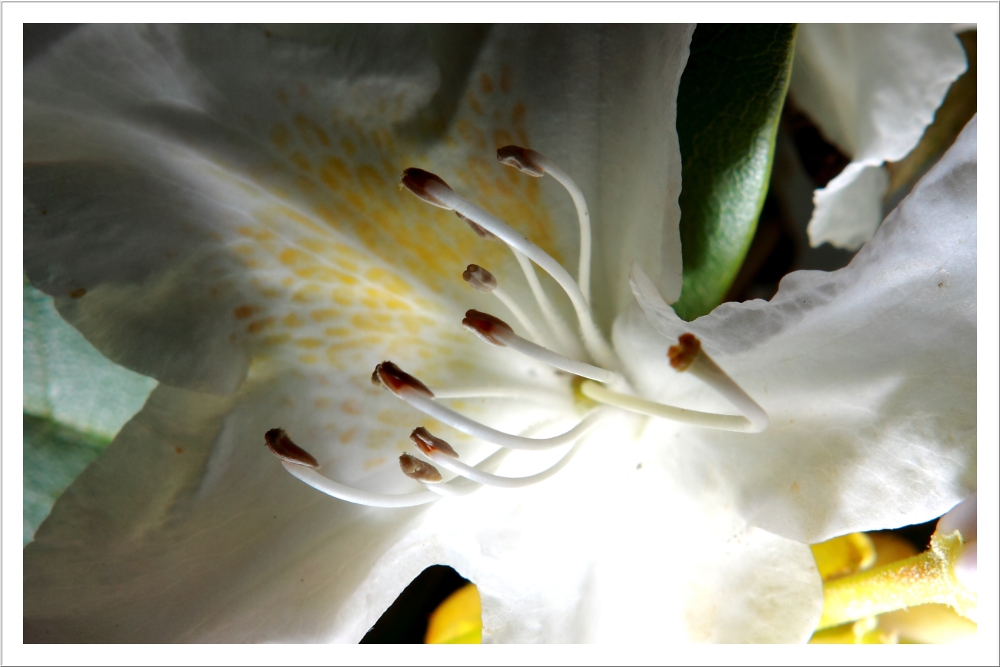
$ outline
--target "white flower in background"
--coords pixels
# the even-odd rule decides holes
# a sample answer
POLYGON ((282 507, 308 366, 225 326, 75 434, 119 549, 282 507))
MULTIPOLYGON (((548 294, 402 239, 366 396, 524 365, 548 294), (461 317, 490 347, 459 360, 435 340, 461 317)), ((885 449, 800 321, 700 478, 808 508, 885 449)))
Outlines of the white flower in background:
MULTIPOLYGON (((968 494, 975 481, 975 122, 851 264, 837 273, 792 273, 771 303, 727 304, 690 325, 679 322, 660 297, 676 300, 680 287, 677 195, 680 163, 674 126, 676 94, 692 27, 492 29, 160 27, 83 27, 25 71, 25 265, 32 282, 55 297, 61 313, 109 357, 163 382, 99 460, 68 489, 25 552, 25 637, 26 641, 357 641, 410 581, 431 564, 449 564, 480 588, 486 641, 802 641, 819 620, 823 593, 807 543, 845 532, 901 525, 938 516, 968 494), (605 382, 621 396, 551 368, 562 361, 523 344, 486 318, 470 315, 469 326, 508 345, 488 346, 458 327, 467 308, 498 314, 520 330, 517 313, 457 279, 469 263, 488 267, 515 309, 544 313, 505 243, 484 241, 453 215, 420 201, 394 183, 407 167, 430 168, 452 187, 428 193, 507 241, 519 244, 491 215, 524 232, 579 306, 529 318, 541 342, 597 365, 569 369, 605 382), (400 452, 419 453, 407 436, 418 425, 453 444, 461 463, 495 462, 497 447, 444 424, 506 446, 592 427, 552 452, 516 452, 490 472, 509 479, 545 472, 546 480, 520 488, 482 488, 456 499, 472 482, 419 483, 399 471, 400 452), (573 294, 581 234, 574 201, 551 178, 533 179, 491 159, 496 146, 532 145, 574 177, 591 208, 594 253, 591 286, 573 294), (721 379, 707 390, 704 354, 683 374, 671 368, 665 352, 688 330, 746 394, 721 379), (261 441, 292 453, 273 428, 282 428, 320 467, 283 466, 316 486, 385 509, 332 499, 290 477, 261 441), (713 413, 683 418, 751 432, 771 423, 763 434, 638 418, 639 399, 713 413), (372 368, 389 358, 435 391, 434 400, 403 384, 392 394, 370 384, 372 368), (628 408, 591 407, 577 392, 628 408)), ((423 450, 447 475, 446 462, 425 434, 423 450)), ((492 287, 488 274, 469 267, 469 282, 492 287)), ((545 277, 542 288, 554 300, 560 289, 545 277)), ((401 377, 382 365, 383 384, 401 377)), ((406 458, 411 474, 428 468, 406 458)))
POLYGON ((795 102, 817 123, 824 136, 853 160, 839 175, 814 194, 815 209, 807 231, 813 247, 825 242, 854 251, 871 238, 883 217, 883 201, 890 179, 882 163, 901 160, 917 145, 953 81, 967 69, 966 56, 950 25, 802 24, 798 31, 790 94, 795 102))

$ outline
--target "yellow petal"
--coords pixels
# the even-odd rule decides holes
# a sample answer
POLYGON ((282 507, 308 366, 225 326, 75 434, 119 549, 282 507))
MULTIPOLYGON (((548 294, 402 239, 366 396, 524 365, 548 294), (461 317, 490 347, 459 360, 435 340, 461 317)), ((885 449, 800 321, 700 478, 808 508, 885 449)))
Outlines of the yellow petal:
POLYGON ((876 550, 876 560, 873 566, 879 566, 908 558, 919 553, 919 549, 905 539, 893 533, 886 532, 868 534, 876 550))
POLYGON ((481 604, 478 590, 475 585, 470 583, 450 595, 431 615, 425 639, 426 644, 477 644, 482 642, 481 604))
POLYGON ((824 581, 834 578, 844 576, 867 569, 874 564, 876 557, 875 546, 868 535, 861 533, 853 533, 832 539, 822 543, 811 546, 818 569, 824 581))
POLYGON ((892 632, 888 632, 879 625, 875 617, 868 617, 854 622, 818 631, 810 639, 809 644, 898 644, 896 635, 892 632))

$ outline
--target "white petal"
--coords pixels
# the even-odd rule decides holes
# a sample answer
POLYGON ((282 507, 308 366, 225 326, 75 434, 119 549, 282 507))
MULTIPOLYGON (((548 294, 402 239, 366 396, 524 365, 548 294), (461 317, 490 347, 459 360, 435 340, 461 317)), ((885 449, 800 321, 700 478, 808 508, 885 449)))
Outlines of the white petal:
MULTIPOLYGON (((681 264, 679 228, 680 154, 675 128, 677 92, 694 26, 684 25, 652 26, 621 26, 495 27, 477 67, 489 72, 510 69, 512 83, 511 95, 526 108, 526 130, 532 147, 556 162, 577 181, 588 200, 594 227, 594 302, 605 325, 632 300, 625 275, 632 260, 640 263, 672 302, 680 296, 681 264)), ((559 235, 563 263, 574 275, 579 250, 576 215, 568 196, 552 181, 542 185, 559 235)))
POLYGON ((697 334, 715 360, 771 414, 771 428, 758 436, 685 429, 681 442, 690 459, 691 472, 683 481, 694 489, 721 474, 733 491, 733 501, 749 522, 789 538, 815 542, 843 533, 919 523, 939 516, 974 489, 976 464, 976 119, 972 120, 939 164, 927 174, 848 267, 834 273, 800 272, 786 276, 772 302, 727 303, 695 322, 683 323, 637 280, 636 296, 661 338, 641 333, 641 318, 620 320, 615 341, 643 388, 660 399, 687 407, 733 412, 730 406, 705 392, 693 379, 671 372, 662 358, 666 347, 684 330, 697 334))
MULTIPOLYGON (((194 36, 204 28, 82 28, 39 64, 31 90, 27 180, 33 186, 26 221, 26 263, 36 282, 60 294, 82 276, 89 281, 87 309, 62 303, 63 313, 109 354, 179 385, 232 392, 251 369, 238 395, 227 400, 162 386, 101 459, 66 493, 26 554, 26 634, 94 640, 357 641, 412 577, 431 564, 448 563, 481 586, 486 638, 499 641, 569 641, 601 636, 611 610, 601 599, 622 589, 597 585, 598 573, 620 571, 631 543, 663 547, 662 534, 627 532, 610 545, 597 525, 646 527, 660 522, 665 508, 685 506, 686 536, 703 543, 719 564, 695 577, 666 549, 678 575, 658 584, 652 602, 718 599, 720 609, 668 627, 679 638, 801 640, 813 625, 817 602, 815 572, 801 545, 748 531, 725 511, 709 511, 657 483, 633 484, 634 462, 594 448, 551 482, 515 495, 485 490, 469 499, 422 509, 374 511, 327 499, 289 477, 259 443, 266 429, 285 426, 337 480, 388 493, 415 488, 390 465, 415 414, 364 383, 374 361, 388 353, 429 382, 553 384, 538 368, 449 333, 459 299, 480 305, 456 279, 464 261, 504 254, 477 241, 450 216, 382 192, 397 171, 428 151, 428 168, 442 161, 454 178, 568 258, 576 254, 564 231, 576 227, 564 193, 549 187, 543 199, 560 201, 565 220, 554 222, 528 177, 508 176, 491 158, 488 140, 507 135, 537 147, 573 173, 578 160, 592 166, 580 180, 595 210, 599 281, 609 285, 603 308, 609 317, 625 286, 610 281, 630 258, 654 267, 680 250, 675 242, 680 162, 672 127, 676 92, 691 28, 497 30, 490 34, 442 139, 425 147, 404 132, 382 131, 387 119, 408 118, 418 130, 436 80, 418 40, 356 39, 345 50, 323 35, 226 29, 217 46, 194 36), (785 563, 750 583, 746 566, 769 556, 785 563), (350 116, 319 125, 333 101, 350 116), (347 173, 322 173, 331 158, 352 166, 347 173), (635 79, 608 75, 627 64, 635 79), (357 203, 336 186, 350 180, 357 203), (769 616, 744 623, 748 608, 769 616), (415 312, 393 313, 393 299, 415 312), (637 220, 623 231, 618 218, 637 220)), ((467 411, 509 429, 546 406, 468 401, 467 411)), ((625 569, 627 590, 642 589, 649 570, 625 569)), ((678 275, 659 277, 661 288, 680 284, 678 275)))
POLYGON ((646 434, 634 455, 643 466, 623 476, 615 494, 626 501, 607 514, 598 534, 601 556, 594 579, 595 597, 588 640, 601 642, 684 641, 724 643, 804 642, 816 626, 822 607, 822 585, 808 546, 751 527, 731 512, 724 489, 703 487, 694 491, 677 481, 684 476, 683 459, 646 434))
POLYGON ((362 122, 383 123, 404 118, 431 95, 437 84, 436 70, 420 32, 388 28, 389 35, 356 33, 335 42, 278 36, 256 27, 200 27, 103 25, 78 28, 27 69, 25 92, 25 266, 35 285, 57 297, 57 308, 99 349, 118 363, 168 383, 216 392, 234 392, 244 378, 251 353, 241 336, 248 322, 234 322, 234 313, 252 311, 262 292, 239 255, 240 234, 259 227, 268 211, 302 234, 303 207, 322 229, 320 216, 289 197, 296 179, 275 162, 284 144, 330 139, 308 116, 325 117, 333 103, 362 122), (86 297, 71 301, 67 295, 84 287, 86 297), (296 137, 278 121, 290 123, 302 137, 296 137))
POLYGON ((873 236, 882 218, 882 202, 889 183, 888 174, 882 166, 873 166, 858 162, 852 162, 824 188, 816 190, 814 194, 814 212, 807 231, 814 247, 826 242, 842 248, 858 249, 873 236))
MULTIPOLYGON (((915 147, 952 82, 967 68, 963 48, 947 25, 864 25, 804 24, 799 27, 790 93, 797 104, 817 122, 824 135, 855 161, 848 168, 859 174, 863 166, 878 167, 884 162, 899 160, 915 147)), ((885 187, 865 186, 865 193, 835 182, 816 192, 816 209, 809 228, 810 242, 815 246, 825 242, 855 250, 874 233, 882 216, 878 212, 885 187)))
MULTIPOLYGON (((246 390, 237 398, 220 398, 162 386, 100 459, 68 490, 25 553, 25 637, 33 641, 358 641, 399 593, 424 567, 446 563, 476 583, 482 596, 485 640, 510 642, 627 641, 802 641, 814 626, 821 604, 819 578, 806 547, 750 529, 709 499, 678 495, 656 466, 637 471, 631 451, 608 457, 608 449, 629 424, 617 423, 583 451, 573 465, 547 483, 515 493, 487 489, 468 497, 405 510, 372 510, 329 499, 293 480, 263 446, 261 432, 276 421, 320 441, 326 416, 313 409, 309 391, 295 396, 295 381, 271 381, 246 390)), ((416 485, 399 475, 394 478, 344 469, 343 481, 378 483, 384 492, 400 492, 416 485)), ((336 426, 315 450, 328 474, 345 445, 337 443, 336 426)))

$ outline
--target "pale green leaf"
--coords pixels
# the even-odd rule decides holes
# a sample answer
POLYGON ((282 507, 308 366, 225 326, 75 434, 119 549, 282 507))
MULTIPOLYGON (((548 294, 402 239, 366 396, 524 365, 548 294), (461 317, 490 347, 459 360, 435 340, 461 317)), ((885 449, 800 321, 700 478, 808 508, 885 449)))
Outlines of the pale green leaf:
POLYGON ((118 366, 103 356, 75 329, 64 321, 55 309, 52 298, 35 289, 25 281, 23 289, 24 400, 23 538, 28 543, 60 494, 103 450, 124 424, 141 408, 149 394, 156 385, 156 381, 118 366))

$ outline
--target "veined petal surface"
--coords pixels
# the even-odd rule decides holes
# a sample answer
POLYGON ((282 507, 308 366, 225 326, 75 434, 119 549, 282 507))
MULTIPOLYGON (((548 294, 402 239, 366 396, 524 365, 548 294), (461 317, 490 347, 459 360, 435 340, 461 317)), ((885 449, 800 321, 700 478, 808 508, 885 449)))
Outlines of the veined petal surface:
POLYGON ((680 333, 693 332, 720 366, 770 413, 770 427, 761 435, 737 435, 662 426, 664 442, 678 442, 686 474, 680 478, 703 492, 714 484, 732 492, 732 501, 748 522, 792 539, 815 543, 840 534, 920 523, 941 515, 974 490, 976 479, 976 122, 974 118, 939 163, 925 176, 848 266, 833 273, 802 271, 785 276, 773 300, 726 304, 692 323, 682 323, 637 271, 632 283, 645 316, 636 309, 616 326, 616 346, 627 358, 637 382, 649 396, 684 407, 732 411, 690 379, 672 372, 662 356, 680 333), (655 362, 663 369, 659 374, 646 369, 655 362))

